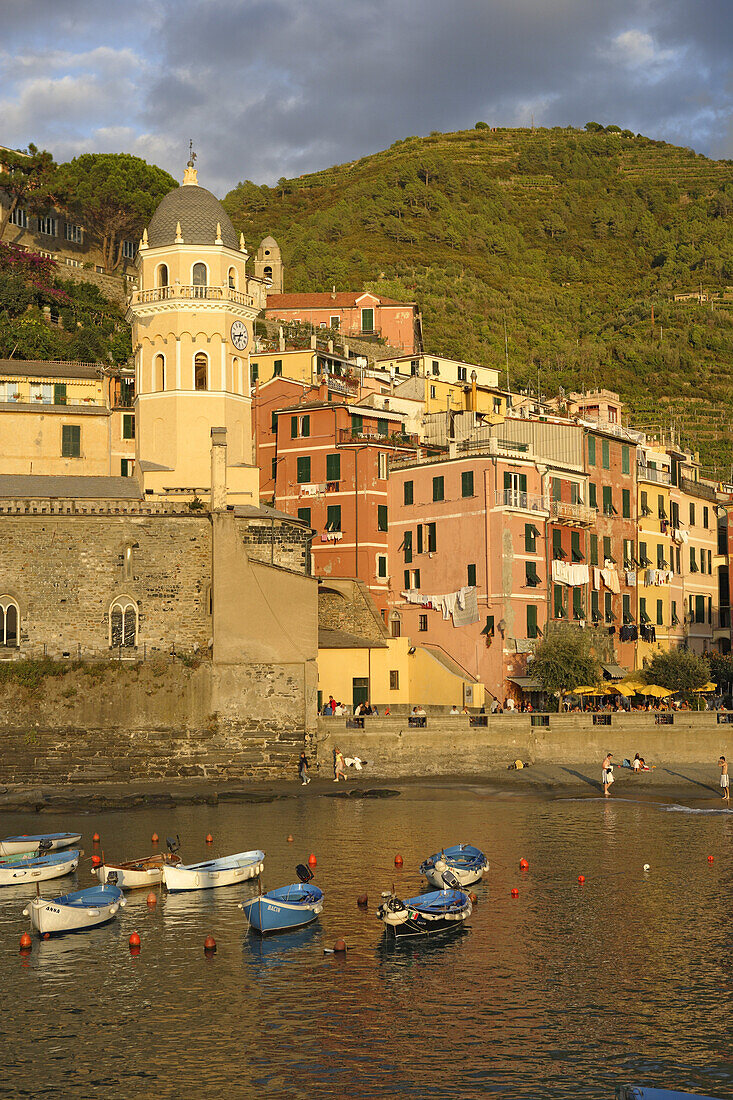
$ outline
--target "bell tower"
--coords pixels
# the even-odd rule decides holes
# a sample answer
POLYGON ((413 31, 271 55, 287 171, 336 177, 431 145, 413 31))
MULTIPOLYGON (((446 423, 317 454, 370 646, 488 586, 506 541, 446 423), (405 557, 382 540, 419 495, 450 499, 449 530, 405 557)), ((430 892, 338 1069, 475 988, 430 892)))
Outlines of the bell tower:
POLYGON ((258 310, 248 289, 246 247, 215 195, 198 184, 193 150, 181 186, 164 197, 143 234, 138 253, 139 289, 133 292, 128 309, 136 371, 136 468, 148 500, 198 496, 208 502, 211 492, 211 428, 226 428, 226 492, 229 503, 259 504, 258 472, 253 460, 250 389, 249 352, 253 343, 253 322, 258 310))

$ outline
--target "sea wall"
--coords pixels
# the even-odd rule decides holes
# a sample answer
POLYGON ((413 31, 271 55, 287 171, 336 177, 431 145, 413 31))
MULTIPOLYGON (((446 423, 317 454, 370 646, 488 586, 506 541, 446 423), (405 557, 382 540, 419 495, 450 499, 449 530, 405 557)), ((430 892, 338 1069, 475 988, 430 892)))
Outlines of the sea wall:
POLYGON ((733 725, 719 724, 716 712, 673 714, 673 724, 656 725, 654 713, 610 714, 611 725, 593 725, 592 714, 484 716, 485 725, 472 726, 468 716, 427 716, 424 727, 411 727, 406 716, 364 718, 364 728, 347 728, 353 720, 341 718, 319 718, 316 751, 311 751, 323 774, 330 774, 334 746, 345 754, 369 760, 368 778, 393 778, 435 775, 485 774, 489 770, 504 768, 516 759, 538 764, 581 764, 595 766, 600 773, 600 763, 607 751, 613 751, 617 764, 638 752, 649 762, 672 764, 716 762, 720 755, 733 756, 733 725), (549 725, 532 725, 532 720, 548 720, 549 725))

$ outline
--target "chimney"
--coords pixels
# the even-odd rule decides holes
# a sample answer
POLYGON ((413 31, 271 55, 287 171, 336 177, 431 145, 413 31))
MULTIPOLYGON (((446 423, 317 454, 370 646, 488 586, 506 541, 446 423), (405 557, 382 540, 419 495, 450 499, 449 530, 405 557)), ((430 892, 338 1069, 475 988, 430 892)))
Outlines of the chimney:
POLYGON ((312 333, 310 339, 310 346, 311 350, 317 350, 317 337, 315 333, 312 333))
POLYGON ((336 295, 336 288, 334 284, 332 287, 331 299, 335 299, 336 295))
POLYGON ((343 354, 344 358, 348 359, 349 357, 349 345, 346 343, 344 343, 343 348, 343 354))
POLYGON ((282 326, 280 327, 278 337, 278 345, 280 353, 285 351, 285 338, 282 326))
POLYGON ((211 427, 211 511, 225 511, 227 506, 227 493, 226 474, 227 456, 226 427, 211 427))
POLYGON ((334 349, 334 343, 332 339, 329 339, 327 344, 329 353, 333 355, 334 349))

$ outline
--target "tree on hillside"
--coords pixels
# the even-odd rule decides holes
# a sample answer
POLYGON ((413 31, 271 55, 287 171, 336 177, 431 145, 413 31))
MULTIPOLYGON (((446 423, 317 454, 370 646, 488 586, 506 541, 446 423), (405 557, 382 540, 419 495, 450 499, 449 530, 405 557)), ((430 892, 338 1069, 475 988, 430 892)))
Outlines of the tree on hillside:
POLYGON ((644 669, 644 675, 648 684, 656 684, 675 691, 680 691, 687 695, 701 687, 710 680, 711 671, 709 661, 687 649, 677 649, 655 653, 644 669))
POLYGON ((65 197, 65 208, 82 220, 91 239, 101 250, 105 269, 110 272, 116 270, 122 259, 123 242, 127 239, 138 239, 162 197, 178 185, 168 173, 136 156, 125 154, 90 154, 83 154, 58 168, 65 197))
POLYGON ((6 150, 0 151, 0 188, 9 199, 9 205, 0 209, 0 239, 1 241, 11 216, 19 207, 28 213, 35 214, 43 213, 58 202, 60 197, 58 171, 51 154, 46 151, 39 151, 35 145, 30 144, 27 151, 21 152, 6 150))
POLYGON ((593 685, 600 679, 599 644, 597 632, 590 628, 582 629, 570 623, 548 623, 546 636, 534 643, 533 658, 530 668, 532 676, 538 680, 547 693, 563 695, 580 685, 593 685))

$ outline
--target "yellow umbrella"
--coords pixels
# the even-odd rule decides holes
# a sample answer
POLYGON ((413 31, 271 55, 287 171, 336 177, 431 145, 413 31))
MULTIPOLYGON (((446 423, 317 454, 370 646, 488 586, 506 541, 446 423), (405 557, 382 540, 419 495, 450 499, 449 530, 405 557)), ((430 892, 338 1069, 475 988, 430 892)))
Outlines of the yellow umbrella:
POLYGON ((623 682, 623 686, 629 689, 633 692, 637 692, 642 693, 646 686, 646 684, 638 680, 631 680, 623 682))
POLYGON ((644 693, 653 697, 661 699, 675 694, 674 690, 664 688, 658 685, 647 685, 644 690, 644 693))
POLYGON ((588 694, 592 694, 595 690, 595 688, 588 686, 578 686, 567 694, 571 694, 580 696, 588 694))
POLYGON ((717 691, 717 683, 709 682, 694 691, 700 693, 706 693, 710 692, 717 691))
POLYGON ((636 694, 637 688, 627 684, 615 684, 613 690, 614 692, 628 698, 636 694))

